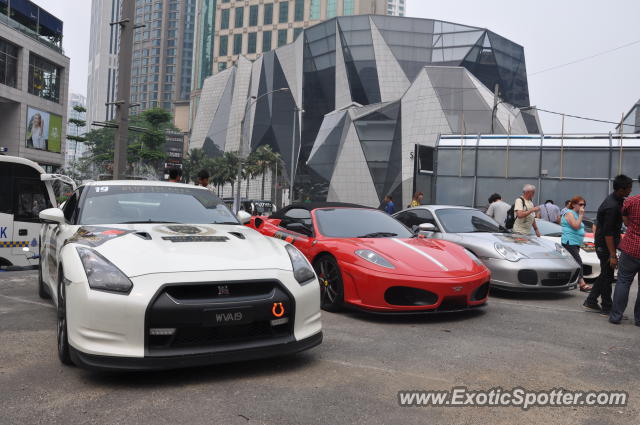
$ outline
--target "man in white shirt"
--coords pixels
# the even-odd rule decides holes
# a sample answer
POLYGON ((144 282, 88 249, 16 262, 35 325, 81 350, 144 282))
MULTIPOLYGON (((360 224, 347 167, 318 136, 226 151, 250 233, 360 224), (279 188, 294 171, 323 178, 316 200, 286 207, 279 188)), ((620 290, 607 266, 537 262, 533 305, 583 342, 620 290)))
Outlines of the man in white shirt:
POLYGON ((510 208, 510 205, 503 201, 500 194, 495 193, 489 197, 489 206, 486 212, 487 215, 492 218, 500 225, 504 227, 507 215, 510 208))
POLYGON ((532 201, 536 188, 534 185, 526 184, 523 189, 523 195, 515 200, 514 207, 514 212, 516 218, 512 229, 514 233, 524 235, 530 235, 532 227, 534 230, 536 235, 540 238, 540 233, 537 227, 535 220, 536 215, 539 211, 539 207, 535 207, 532 201))

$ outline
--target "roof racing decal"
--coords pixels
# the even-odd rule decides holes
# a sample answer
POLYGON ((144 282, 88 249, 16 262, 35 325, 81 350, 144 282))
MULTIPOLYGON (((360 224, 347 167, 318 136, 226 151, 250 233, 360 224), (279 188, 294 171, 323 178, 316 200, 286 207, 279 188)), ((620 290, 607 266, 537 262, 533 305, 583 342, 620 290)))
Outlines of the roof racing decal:
POLYGON ((96 247, 101 245, 104 243, 114 239, 135 232, 132 230, 127 230, 114 228, 94 226, 81 226, 75 234, 65 241, 65 245, 71 243, 75 243, 92 247, 96 247))

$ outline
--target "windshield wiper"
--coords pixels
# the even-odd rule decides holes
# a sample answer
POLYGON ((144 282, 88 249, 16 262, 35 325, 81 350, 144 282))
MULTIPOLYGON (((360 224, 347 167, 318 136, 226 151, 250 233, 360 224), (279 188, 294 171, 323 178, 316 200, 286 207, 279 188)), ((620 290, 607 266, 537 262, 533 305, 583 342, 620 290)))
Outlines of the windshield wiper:
POLYGON ((130 221, 115 223, 118 224, 145 224, 149 223, 168 224, 183 224, 185 223, 170 221, 155 221, 150 219, 148 220, 130 221))
POLYGON ((396 233, 386 232, 374 232, 365 235, 359 236, 356 237, 359 238, 372 238, 389 237, 393 237, 398 235, 396 233))

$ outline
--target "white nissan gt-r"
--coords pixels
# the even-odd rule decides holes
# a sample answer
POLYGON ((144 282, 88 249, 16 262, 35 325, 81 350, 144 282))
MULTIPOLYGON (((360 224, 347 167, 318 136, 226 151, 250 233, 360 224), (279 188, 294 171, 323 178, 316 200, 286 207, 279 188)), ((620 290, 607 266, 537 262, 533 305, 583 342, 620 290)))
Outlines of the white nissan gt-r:
POLYGON ((77 189, 61 209, 55 208, 42 211, 39 216, 45 224, 41 231, 39 283, 40 296, 52 298, 57 308, 58 355, 63 363, 98 369, 153 369, 174 368, 259 358, 298 352, 317 345, 322 341, 319 284, 312 267, 298 250, 286 242, 265 236, 243 225, 251 217, 242 211, 235 217, 218 197, 204 188, 182 184, 139 181, 91 182, 77 189))

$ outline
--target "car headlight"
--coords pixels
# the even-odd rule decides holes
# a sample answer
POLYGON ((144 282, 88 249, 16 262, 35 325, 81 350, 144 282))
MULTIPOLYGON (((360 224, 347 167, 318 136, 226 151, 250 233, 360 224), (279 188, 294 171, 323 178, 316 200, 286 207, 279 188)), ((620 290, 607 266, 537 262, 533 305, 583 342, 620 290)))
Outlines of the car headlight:
POLYGON ((121 294, 129 294, 133 285, 129 278, 113 264, 97 252, 91 249, 82 247, 76 247, 77 251, 85 270, 89 285, 91 289, 116 293, 121 294))
POLYGON ((395 269, 395 267, 387 260, 376 252, 366 249, 360 250, 355 251, 355 254, 363 259, 379 266, 391 269, 395 269))
POLYGON ((288 243, 285 247, 289 255, 292 264, 294 276, 298 283, 303 284, 309 283, 313 279, 316 277, 314 272, 309 263, 302 253, 296 248, 288 243))
POLYGON ((516 262, 525 257, 524 255, 517 251, 513 249, 503 245, 499 243, 495 243, 494 246, 498 254, 499 254, 507 260, 512 262, 516 262))
POLYGON ((484 265, 480 259, 473 253, 467 249, 464 249, 465 253, 473 260, 473 262, 480 266, 484 266, 484 265))
POLYGON ((569 253, 561 244, 555 243, 555 249, 557 253, 563 257, 567 257, 569 254, 569 253))

